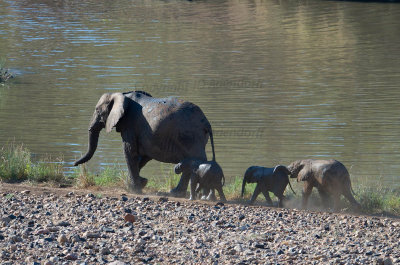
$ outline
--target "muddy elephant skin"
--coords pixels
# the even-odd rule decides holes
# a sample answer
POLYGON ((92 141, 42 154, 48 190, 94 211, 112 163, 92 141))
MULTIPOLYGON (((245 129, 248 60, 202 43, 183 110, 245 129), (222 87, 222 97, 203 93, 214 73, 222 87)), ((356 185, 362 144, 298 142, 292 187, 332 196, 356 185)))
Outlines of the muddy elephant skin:
POLYGON ((353 192, 351 185, 350 176, 345 166, 340 162, 336 160, 315 160, 309 159, 305 160, 298 160, 291 163, 288 168, 291 173, 291 178, 297 178, 297 181, 301 181, 304 183, 303 188, 302 208, 307 208, 308 199, 314 187, 317 188, 322 200, 324 207, 328 208, 331 196, 333 198, 334 210, 338 211, 340 207, 340 196, 343 195, 352 205, 356 210, 360 210, 361 208, 360 204, 356 201, 352 194, 353 192))

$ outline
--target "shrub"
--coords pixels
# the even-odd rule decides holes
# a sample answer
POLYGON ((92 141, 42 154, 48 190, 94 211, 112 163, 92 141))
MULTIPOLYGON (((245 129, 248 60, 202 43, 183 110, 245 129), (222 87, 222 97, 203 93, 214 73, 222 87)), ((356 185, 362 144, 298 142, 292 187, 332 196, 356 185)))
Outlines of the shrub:
POLYGON ((19 182, 23 181, 27 179, 28 173, 27 169, 31 166, 31 161, 30 159, 31 155, 29 151, 22 145, 16 145, 14 142, 2 147, 0 151, 0 180, 7 182, 19 182))
POLYGON ((38 162, 34 164, 29 164, 27 168, 28 179, 29 181, 38 182, 66 183, 66 179, 63 170, 63 164, 62 159, 55 159, 55 162, 51 162, 53 161, 51 157, 49 157, 44 160, 38 162))

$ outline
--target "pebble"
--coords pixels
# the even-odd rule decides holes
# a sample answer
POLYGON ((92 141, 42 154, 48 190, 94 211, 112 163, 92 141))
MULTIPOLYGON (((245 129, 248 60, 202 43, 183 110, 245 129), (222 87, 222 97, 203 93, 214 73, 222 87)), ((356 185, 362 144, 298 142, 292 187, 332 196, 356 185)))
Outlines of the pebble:
MULTIPOLYGON (((207 202, 179 200, 165 197, 130 197, 123 195, 111 197, 96 197, 92 194, 68 193, 38 194, 31 189, 30 193, 13 192, 13 196, 0 196, 0 264, 47 264, 110 264, 114 265, 135 264, 290 264, 380 264, 387 265, 398 264, 400 260, 400 245, 397 240, 400 233, 400 223, 397 219, 308 211, 257 206, 251 207, 235 204, 211 204, 207 202)), ((0 188, 0 194, 9 194, 9 192, 0 188)))
POLYGON ((58 242, 63 245, 68 242, 68 240, 65 234, 61 234, 57 239, 58 242))
POLYGON ((133 223, 135 222, 137 218, 133 215, 129 213, 124 216, 124 220, 127 222, 133 223))

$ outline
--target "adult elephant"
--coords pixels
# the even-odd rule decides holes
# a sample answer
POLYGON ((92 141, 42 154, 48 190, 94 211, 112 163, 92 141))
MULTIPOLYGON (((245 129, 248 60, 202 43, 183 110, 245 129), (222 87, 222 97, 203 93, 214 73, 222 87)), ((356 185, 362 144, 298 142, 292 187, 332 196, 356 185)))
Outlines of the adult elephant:
MULTIPOLYGON (((148 93, 141 91, 133 91, 124 93, 109 93, 103 94, 97 104, 89 126, 89 144, 87 153, 74 163, 75 166, 86 162, 91 159, 96 150, 100 131, 105 128, 108 133, 115 127, 117 132, 121 134, 124 152, 129 172, 128 188, 134 192, 141 193, 142 189, 147 183, 147 179, 139 176, 140 170, 152 159, 162 162, 175 164, 187 158, 207 160, 205 148, 210 136, 213 156, 213 160, 215 160, 213 137, 211 125, 200 108, 195 104, 172 97, 166 98, 154 98, 148 93)), ((190 176, 182 175, 178 185, 170 192, 176 196, 185 196, 190 176)))
POLYGON ((360 210, 361 208, 360 204, 356 201, 352 194, 353 191, 351 185, 350 177, 347 169, 342 163, 336 160, 317 160, 308 159, 304 160, 298 160, 293 162, 287 167, 290 172, 291 178, 297 178, 297 181, 304 181, 302 207, 306 208, 308 200, 313 188, 316 187, 321 197, 324 206, 327 207, 329 202, 330 197, 333 197, 334 203, 334 210, 337 211, 340 205, 340 196, 342 195, 349 200, 349 201, 356 210, 360 210))

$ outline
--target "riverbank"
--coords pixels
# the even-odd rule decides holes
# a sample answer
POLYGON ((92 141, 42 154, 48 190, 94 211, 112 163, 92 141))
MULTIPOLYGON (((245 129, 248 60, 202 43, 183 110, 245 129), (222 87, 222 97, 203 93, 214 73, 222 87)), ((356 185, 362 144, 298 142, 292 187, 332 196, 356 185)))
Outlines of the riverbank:
MULTIPOLYGON (((108 166, 98 173, 89 172, 85 164, 75 168, 74 172, 68 175, 64 173, 63 162, 62 158, 46 157, 40 158, 36 161, 32 161, 30 151, 21 144, 10 143, 0 149, 0 181, 11 183, 18 183, 25 182, 38 185, 42 185, 96 190, 115 188, 122 190, 126 187, 127 172, 117 165, 108 166)), ((362 181, 353 182, 353 188, 356 194, 355 197, 361 203, 363 213, 385 216, 400 216, 400 189, 397 187, 386 187, 381 185, 382 181, 378 178, 373 187, 362 181)), ((171 188, 176 187, 181 175, 177 175, 171 170, 169 174, 161 178, 156 178, 150 177, 146 186, 144 192, 148 194, 163 194, 167 195, 171 188)), ((223 189, 226 196, 229 201, 235 203, 243 203, 248 201, 252 194, 255 188, 255 184, 248 184, 243 198, 240 197, 242 182, 242 177, 236 176, 226 183, 223 189)), ((301 201, 301 193, 302 185, 292 180, 292 183, 298 194, 294 194, 290 189, 286 190, 285 195, 288 199, 285 206, 289 208, 298 208, 301 201)), ((309 204, 309 209, 322 209, 321 201, 316 191, 311 196, 309 204)), ((344 211, 349 211, 349 206, 347 201, 343 198, 342 203, 344 211)), ((263 196, 259 196, 259 203, 265 203, 263 196)), ((273 201, 278 201, 271 193, 273 201)))
POLYGON ((223 204, 153 196, 141 196, 126 194, 120 190, 91 191, 10 184, 2 183, 0 190, 0 201, 2 208, 0 219, 0 256, 1 264, 69 264, 141 264, 267 264, 271 263, 288 264, 395 264, 400 262, 400 223, 399 219, 286 209, 228 203, 223 204))

